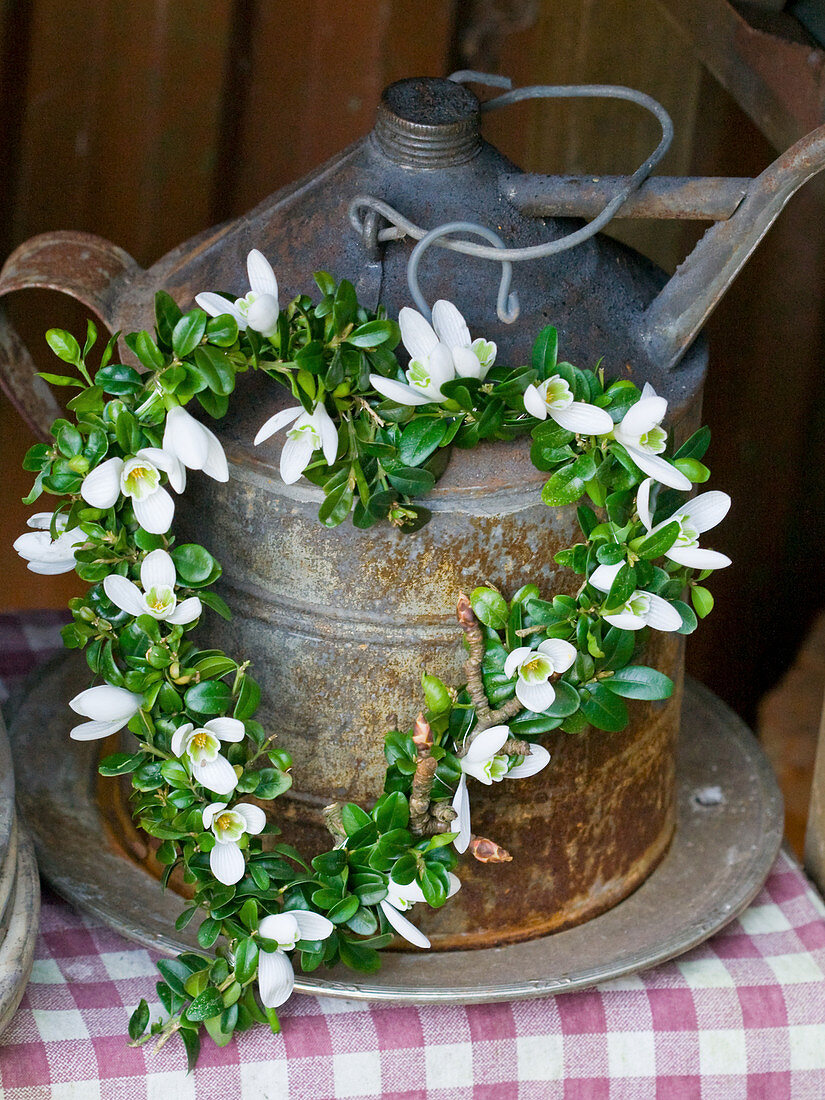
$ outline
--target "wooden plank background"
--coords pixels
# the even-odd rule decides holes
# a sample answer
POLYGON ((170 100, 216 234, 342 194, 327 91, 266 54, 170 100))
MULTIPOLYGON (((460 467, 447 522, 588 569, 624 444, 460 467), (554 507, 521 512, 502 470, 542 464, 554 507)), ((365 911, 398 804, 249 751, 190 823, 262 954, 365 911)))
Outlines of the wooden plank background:
MULTIPOLYGON (((463 66, 504 72, 518 83, 607 82, 633 85, 659 98, 675 118, 677 137, 663 173, 756 175, 776 153, 695 59, 686 41, 652 0, 470 0, 460 3, 408 0, 354 4, 336 0, 87 0, 6 0, 0 6, 0 135, 5 153, 0 192, 0 242, 3 254, 36 232, 65 228, 89 230, 110 238, 146 266, 184 239, 216 222, 239 216, 266 195, 311 169, 369 129, 383 85, 405 75, 442 75, 463 66)), ((718 609, 691 641, 688 666, 747 717, 787 665, 811 617, 822 604, 824 403, 817 398, 825 322, 825 226, 822 185, 810 186, 788 208, 711 322, 712 362, 705 407, 713 432, 714 483, 735 495, 734 511, 712 544, 734 556, 736 565, 713 580, 718 609)), ((652 121, 631 106, 580 104, 524 104, 485 122, 485 134, 523 167, 538 171, 626 172, 642 160, 657 139, 652 121)), ((18 464, 31 439, 9 404, 0 396, 2 544, 0 548, 0 610, 61 604, 76 584, 71 578, 32 578, 9 548, 30 510, 19 503, 30 482, 18 464)), ((702 227, 619 221, 614 232, 671 270, 696 240, 702 227)), ((13 299, 14 319, 42 364, 42 331, 51 324, 83 325, 79 311, 56 295, 28 292, 13 299)))

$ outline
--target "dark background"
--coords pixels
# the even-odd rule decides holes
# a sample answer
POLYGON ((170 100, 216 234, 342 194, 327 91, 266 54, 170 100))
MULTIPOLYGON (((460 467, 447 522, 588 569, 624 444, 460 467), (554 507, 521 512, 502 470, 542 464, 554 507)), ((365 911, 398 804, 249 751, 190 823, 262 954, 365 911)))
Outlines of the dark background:
MULTIPOLYGON (((694 0, 684 13, 676 0, 481 0, 457 4, 424 0, 369 2, 266 0, 7 0, 0 7, 0 121, 4 165, 0 183, 0 253, 4 255, 33 234, 54 229, 88 230, 109 238, 147 267, 169 249, 211 224, 239 216, 271 192, 315 167, 370 128, 383 85, 406 75, 441 75, 466 67, 505 73, 517 84, 596 82, 629 84, 656 96, 673 115, 678 134, 661 173, 755 176, 785 147, 823 118, 823 50, 797 23, 763 11, 779 0, 730 8, 723 0, 694 0), (778 49, 790 110, 753 108, 752 68, 778 49), (732 38, 708 30, 707 13, 728 21, 732 38), (725 81, 725 91, 696 53, 725 81), (762 129, 739 108, 743 101, 762 129)), ((734 496, 732 515, 708 543, 736 561, 711 582, 718 608, 689 642, 688 667, 751 720, 760 697, 784 671, 822 600, 824 415, 820 389, 825 303, 825 188, 816 180, 793 200, 710 322, 711 366, 704 410, 713 431, 712 484, 734 496)), ((616 103, 522 105, 485 123, 485 135, 524 168, 544 172, 629 173, 656 143, 655 124, 639 111, 616 103)), ((61 605, 77 584, 73 577, 33 579, 9 547, 31 509, 19 504, 31 481, 18 465, 32 437, 5 397, 0 397, 1 482, 0 610, 61 605)), ((54 324, 82 330, 85 318, 70 302, 43 292, 24 292, 13 298, 13 320, 46 370, 42 332, 54 324)), ((624 221, 610 230, 672 270, 705 228, 698 224, 624 221)))

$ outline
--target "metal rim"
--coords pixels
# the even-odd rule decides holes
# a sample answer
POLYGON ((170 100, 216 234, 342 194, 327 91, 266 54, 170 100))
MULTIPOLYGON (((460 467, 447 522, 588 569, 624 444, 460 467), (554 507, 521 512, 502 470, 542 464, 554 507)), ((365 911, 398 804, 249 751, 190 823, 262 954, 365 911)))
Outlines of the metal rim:
MULTIPOLYGON (((435 953, 387 952, 381 973, 363 979, 339 967, 322 977, 296 975, 296 991, 345 998, 413 1003, 466 1003, 517 999, 576 990, 660 964, 695 947, 736 917, 757 895, 778 853, 783 831, 782 799, 772 772, 751 731, 706 688, 687 683, 679 749, 678 829, 670 851, 645 883, 618 906, 578 927, 508 947, 435 953), (706 791, 704 805, 695 798, 700 790, 706 791)), ((30 826, 44 878, 71 903, 143 945, 168 953, 194 946, 193 933, 172 931, 182 904, 175 895, 160 893, 156 880, 108 846, 94 797, 95 777, 88 747, 67 741, 62 702, 52 705, 51 722, 43 712, 60 665, 52 664, 34 682, 11 729, 21 810, 30 826), (23 751, 30 734, 37 738, 39 752, 60 753, 61 775, 45 777, 34 753, 23 751), (44 807, 46 789, 51 803, 44 807)))

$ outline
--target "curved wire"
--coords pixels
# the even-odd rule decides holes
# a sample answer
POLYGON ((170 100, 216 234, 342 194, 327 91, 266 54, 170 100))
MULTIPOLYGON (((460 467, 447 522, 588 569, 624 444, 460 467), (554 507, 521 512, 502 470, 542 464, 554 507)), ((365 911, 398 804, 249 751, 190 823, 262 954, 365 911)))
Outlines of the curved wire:
MULTIPOLYGON (((418 270, 421 259, 427 248, 436 243, 447 234, 455 232, 468 232, 484 237, 502 250, 506 250, 504 242, 495 232, 481 225, 467 221, 456 221, 438 226, 426 233, 413 248, 407 267, 407 276, 410 292, 419 310, 430 321, 432 313, 421 291, 418 276, 418 270)), ((510 291, 512 280, 512 262, 503 259, 501 278, 497 301, 496 312, 501 321, 508 324, 513 323, 519 315, 520 310, 517 293, 510 291)))
MULTIPOLYGON (((484 113, 528 99, 545 98, 611 98, 636 103, 655 115, 662 129, 662 136, 655 150, 629 178, 626 183, 597 216, 584 226, 557 239, 543 244, 518 248, 491 247, 468 241, 437 239, 438 245, 461 253, 499 262, 517 262, 548 257, 578 245, 602 230, 614 216, 630 194, 637 190, 667 152, 673 137, 673 124, 667 111, 655 100, 644 93, 622 86, 602 85, 558 86, 538 85, 508 91, 480 105, 484 113)), ((349 208, 349 219, 354 228, 362 235, 364 227, 358 212, 365 207, 375 210, 391 223, 389 228, 379 231, 376 239, 383 242, 409 235, 420 241, 428 232, 405 217, 388 204, 372 196, 362 194, 352 201, 349 208)), ((467 71, 458 72, 452 76, 480 81, 489 75, 467 71)))

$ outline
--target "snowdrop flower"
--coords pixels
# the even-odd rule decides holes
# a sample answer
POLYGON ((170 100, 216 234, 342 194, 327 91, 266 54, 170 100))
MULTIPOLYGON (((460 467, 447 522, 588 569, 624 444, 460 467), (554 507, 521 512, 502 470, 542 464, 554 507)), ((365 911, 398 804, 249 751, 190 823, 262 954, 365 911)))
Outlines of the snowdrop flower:
POLYGON ((525 391, 523 400, 526 411, 538 419, 545 420, 548 416, 566 430, 583 435, 606 435, 614 430, 613 420, 607 411, 591 404, 576 401, 568 383, 558 375, 553 375, 537 386, 533 384, 529 385, 525 391))
POLYGON ((614 427, 614 438, 623 445, 636 465, 646 474, 665 485, 679 490, 689 490, 692 486, 688 478, 669 462, 659 456, 665 451, 667 434, 661 425, 667 410, 667 402, 665 398, 658 396, 650 383, 645 383, 640 400, 630 407, 619 424, 614 427))
POLYGON ((231 313, 241 330, 251 329, 266 337, 271 337, 277 330, 279 311, 277 279, 270 264, 259 250, 253 249, 248 253, 247 264, 248 277, 251 289, 244 297, 236 299, 233 303, 219 294, 208 292, 197 294, 195 300, 199 307, 212 317, 231 313))
POLYGON ((286 952, 293 950, 299 940, 316 941, 324 940, 330 936, 335 927, 329 919, 320 914, 306 910, 287 910, 281 913, 267 916, 260 921, 258 932, 263 937, 277 942, 279 948, 271 952, 260 949, 258 961, 258 983, 261 1000, 266 1007, 277 1008, 288 999, 294 989, 294 971, 286 952))
POLYGON ((193 723, 185 723, 176 729, 171 742, 171 752, 179 758, 185 757, 189 760, 194 779, 207 789, 217 794, 227 795, 236 787, 238 780, 234 769, 227 759, 220 754, 221 742, 240 742, 246 732, 242 721, 228 717, 218 717, 205 722, 202 727, 195 727, 193 723))
POLYGON ((495 360, 496 344, 479 338, 471 342, 469 330, 462 315, 453 304, 444 300, 438 300, 433 307, 433 325, 429 324, 420 312, 404 306, 399 313, 399 323, 403 343, 411 358, 406 375, 408 382, 404 383, 376 374, 370 375, 370 383, 380 394, 404 405, 414 406, 443 401, 442 385, 458 377, 471 377, 483 379, 495 360))
POLYGON ((70 738, 79 741, 93 740, 106 737, 120 730, 139 711, 144 696, 107 684, 103 684, 82 691, 69 702, 69 706, 77 713, 92 720, 74 727, 70 732, 70 738))
POLYGON ((319 402, 312 413, 308 413, 300 406, 285 409, 270 417, 261 427, 254 439, 254 445, 258 445, 286 425, 294 421, 293 427, 289 430, 281 453, 280 474, 286 485, 295 483, 309 464, 315 451, 321 449, 328 465, 332 465, 336 457, 338 445, 338 432, 323 403, 319 402))
POLYGON ((103 585, 106 595, 117 607, 133 616, 148 614, 158 620, 167 621, 175 625, 186 625, 200 616, 202 608, 200 599, 194 596, 178 603, 175 595, 176 571, 173 559, 164 549, 156 549, 145 556, 141 565, 140 576, 142 589, 128 579, 117 574, 111 574, 104 579, 103 585))
POLYGON ((675 544, 663 555, 680 565, 703 570, 723 568, 731 564, 731 559, 725 555, 699 546, 699 535, 716 526, 726 516, 731 504, 730 495, 720 491, 711 491, 699 494, 666 519, 653 527, 650 503, 650 493, 653 479, 648 478, 640 485, 637 495, 637 512, 649 535, 673 522, 679 523, 679 532, 675 544))
MULTIPOLYGON (((388 921, 398 934, 414 945, 423 948, 429 948, 431 944, 429 939, 410 921, 402 915, 416 903, 426 901, 421 887, 414 881, 407 885, 400 885, 390 877, 387 884, 388 892, 387 897, 380 902, 380 906, 388 921)), ((451 897, 460 889, 461 883, 457 876, 450 872, 448 876, 450 884, 447 897, 451 897)))
POLYGON ((577 649, 570 643, 560 639, 550 639, 543 641, 534 651, 530 646, 519 647, 508 654, 504 667, 505 675, 511 679, 518 674, 515 694, 524 707, 532 712, 539 713, 547 709, 555 700, 555 690, 549 679, 551 675, 565 672, 571 667, 577 657, 577 649))
POLYGON ((195 470, 201 470, 210 477, 219 482, 227 482, 229 477, 227 461, 222 445, 212 431, 190 414, 181 406, 175 406, 167 412, 162 444, 162 448, 167 454, 171 454, 185 467, 195 470))
POLYGON ((41 575, 52 575, 70 572, 75 566, 74 548, 86 541, 86 535, 78 528, 66 529, 67 517, 62 514, 57 517, 56 528, 59 533, 57 538, 52 540, 50 533, 53 513, 40 512, 33 515, 27 520, 27 526, 34 529, 23 534, 16 539, 13 546, 16 551, 26 562, 28 570, 41 575))
POLYGON ((266 818, 263 810, 251 803, 238 803, 230 810, 224 802, 215 802, 206 807, 202 815, 204 828, 212 830, 216 842, 210 853, 210 867, 215 878, 224 885, 234 885, 243 877, 245 870, 245 861, 242 850, 237 843, 245 833, 258 834, 265 828, 266 818))
POLYGON ((162 471, 166 473, 173 489, 179 493, 185 488, 186 480, 185 470, 176 456, 160 448, 146 447, 124 460, 118 457, 107 459, 84 477, 80 492, 84 500, 93 507, 107 509, 114 506, 121 494, 131 498, 135 516, 140 526, 149 533, 164 534, 169 530, 174 514, 174 500, 160 483, 162 471))
MULTIPOLYGON (((623 606, 608 614, 603 615, 604 620, 611 625, 627 630, 639 630, 646 626, 665 632, 671 632, 679 629, 683 622, 677 610, 668 601, 653 593, 640 590, 635 590, 623 606)), ((614 565, 599 565, 589 579, 589 583, 602 592, 608 593, 618 572, 624 563, 620 562, 614 565)))
POLYGON ((452 804, 457 816, 455 823, 458 833, 454 841, 455 849, 462 854, 466 850, 471 840, 470 808, 467 784, 467 775, 471 775, 486 785, 506 779, 526 778, 541 771, 550 760, 550 754, 542 745, 531 744, 531 754, 520 764, 509 769, 509 756, 499 755, 499 751, 510 736, 509 726, 494 726, 483 731, 474 738, 464 756, 460 758, 462 774, 452 804))

